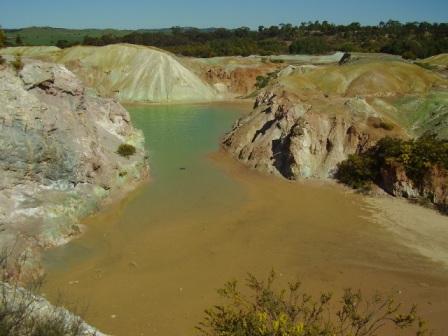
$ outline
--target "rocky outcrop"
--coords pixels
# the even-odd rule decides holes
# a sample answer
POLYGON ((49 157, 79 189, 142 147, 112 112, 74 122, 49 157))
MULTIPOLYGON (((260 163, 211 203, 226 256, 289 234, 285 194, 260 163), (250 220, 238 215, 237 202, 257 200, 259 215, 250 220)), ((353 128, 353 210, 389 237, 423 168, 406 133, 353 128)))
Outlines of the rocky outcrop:
POLYGON ((81 231, 79 219, 97 208, 102 200, 133 187, 148 174, 143 134, 132 127, 128 112, 114 100, 100 98, 84 87, 79 79, 64 66, 25 59, 23 69, 14 70, 9 64, 0 69, 0 220, 3 232, 0 237, 0 245, 19 244, 23 250, 31 249, 35 250, 60 244, 81 231), (125 143, 135 146, 137 152, 127 159, 117 154, 118 146, 125 143))
POLYGON ((334 102, 341 110, 336 113, 329 113, 306 102, 301 102, 287 95, 279 96, 269 91, 261 94, 257 97, 254 111, 248 116, 238 121, 231 132, 226 136, 223 142, 224 147, 239 159, 249 166, 265 172, 283 176, 289 179, 308 178, 324 178, 330 176, 338 163, 343 160, 350 154, 362 151, 373 145, 379 138, 378 130, 369 124, 367 120, 374 120, 375 114, 367 108, 365 101, 357 98, 334 102), (358 110, 352 111, 352 106, 358 106, 358 110))
POLYGON ((282 63, 273 63, 266 59, 262 59, 258 57, 217 57, 213 58, 188 58, 180 60, 188 67, 192 69, 198 76, 211 85, 220 93, 221 97, 226 98, 245 97, 253 93, 256 89, 257 77, 262 76, 266 76, 270 73, 276 72, 286 65, 282 63))
POLYGON ((351 65, 318 67, 289 67, 280 72, 277 78, 257 98, 253 112, 236 123, 233 129, 223 140, 223 146, 238 159, 253 168, 292 179, 305 178, 323 178, 332 176, 338 164, 352 154, 363 152, 385 136, 404 137, 411 135, 412 130, 395 118, 385 106, 405 95, 422 95, 437 87, 444 89, 447 83, 440 77, 415 65, 391 61, 381 63, 376 61, 372 63, 363 63, 351 65))
POLYGON ((391 195, 401 197, 415 199, 423 199, 430 202, 446 212, 448 209, 448 171, 440 167, 436 166, 430 167, 420 183, 415 182, 407 176, 405 168, 401 164, 395 163, 397 164, 391 164, 381 170, 379 186, 391 195))
POLYGON ((211 67, 206 70, 203 75, 204 80, 213 85, 221 93, 230 97, 244 97, 250 94, 256 90, 255 85, 259 76, 264 76, 270 72, 275 71, 275 67, 262 66, 253 68, 241 67, 229 70, 219 67, 211 67))

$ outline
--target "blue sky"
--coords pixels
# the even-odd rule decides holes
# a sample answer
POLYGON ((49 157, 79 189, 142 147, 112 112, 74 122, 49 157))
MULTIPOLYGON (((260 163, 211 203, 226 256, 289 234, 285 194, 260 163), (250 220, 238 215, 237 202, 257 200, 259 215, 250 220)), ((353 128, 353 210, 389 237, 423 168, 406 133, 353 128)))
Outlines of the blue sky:
POLYGON ((73 28, 154 28, 170 27, 176 25, 202 27, 230 27, 268 25, 283 23, 297 23, 310 20, 325 20, 337 23, 347 23, 355 21, 370 24, 375 24, 382 20, 395 19, 402 21, 448 22, 448 0, 344 0, 340 1, 330 0, 236 0, 162 0, 154 1, 132 0, 121 1, 113 0, 79 0, 75 1, 49 0, 16 0, 10 1, 2 0, 0 6, 0 25, 6 28, 14 28, 30 26, 47 26, 73 28))

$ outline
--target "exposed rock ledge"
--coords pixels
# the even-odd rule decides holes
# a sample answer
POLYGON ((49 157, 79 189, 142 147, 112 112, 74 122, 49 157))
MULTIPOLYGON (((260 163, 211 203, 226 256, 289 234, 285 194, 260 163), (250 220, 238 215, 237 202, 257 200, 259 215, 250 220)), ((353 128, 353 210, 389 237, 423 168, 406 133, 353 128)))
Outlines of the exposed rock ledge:
POLYGON ((292 95, 284 94, 280 96, 273 92, 268 91, 262 93, 257 97, 254 110, 251 114, 237 122, 231 132, 227 134, 223 142, 224 147, 240 160, 249 166, 256 169, 291 179, 304 178, 324 178, 330 175, 338 163, 345 159, 348 155, 367 149, 382 137, 380 132, 372 126, 376 119, 376 114, 362 98, 333 99, 324 105, 312 105, 312 102, 303 102, 292 95))
POLYGON ((381 188, 391 195, 404 198, 417 199, 430 202, 440 209, 443 213, 448 213, 448 171, 442 167, 436 166, 430 167, 422 179, 421 183, 415 183, 412 179, 407 176, 406 169, 400 164, 392 163, 381 170, 381 174, 379 184, 381 188))
POLYGON ((129 189, 147 176, 148 169, 142 133, 132 127, 128 112, 114 100, 99 98, 84 87, 74 74, 61 65, 26 60, 23 69, 17 72, 9 65, 4 65, 0 71, 0 221, 3 231, 0 236, 0 246, 14 245, 21 251, 28 251, 37 258, 41 249, 61 244, 81 231, 78 219, 97 209, 103 199, 129 189), (117 148, 122 142, 136 146, 136 154, 128 159, 117 154, 117 148))
POLYGON ((427 124, 416 124, 415 120, 427 120, 433 111, 421 111, 419 117, 409 121, 409 115, 393 104, 403 96, 411 102, 418 101, 429 101, 428 95, 436 88, 446 90, 447 82, 437 75, 413 65, 400 62, 380 62, 376 61, 350 65, 316 67, 280 72, 277 79, 258 95, 252 113, 238 121, 231 132, 223 139, 223 147, 241 161, 252 168, 291 179, 306 178, 324 178, 332 176, 338 164, 351 154, 363 152, 385 136, 398 137, 408 137, 425 128, 427 124))
MULTIPOLYGON (((247 165, 258 170, 290 179, 309 178, 332 178, 339 164, 351 155, 364 153, 385 136, 400 138, 418 137, 428 131, 438 134, 439 139, 446 137, 447 107, 447 81, 436 74, 411 64, 388 61, 384 62, 362 62, 358 64, 340 66, 287 68, 279 73, 277 79, 257 96, 253 112, 238 121, 223 140, 223 147, 235 157, 247 165)), ((384 191, 394 196, 416 199, 432 203, 443 211, 448 211, 448 175, 446 170, 436 165, 427 171, 420 185, 413 183, 402 166, 395 164, 381 170, 379 180, 374 182, 384 191)))

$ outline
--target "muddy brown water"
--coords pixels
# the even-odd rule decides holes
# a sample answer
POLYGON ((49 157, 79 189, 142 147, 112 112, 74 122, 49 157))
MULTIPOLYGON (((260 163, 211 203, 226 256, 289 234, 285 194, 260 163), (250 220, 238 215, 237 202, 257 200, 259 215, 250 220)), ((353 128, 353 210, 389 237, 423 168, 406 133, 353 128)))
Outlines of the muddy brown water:
POLYGON ((218 302, 216 291, 225 281, 232 279, 244 280, 248 271, 263 278, 273 267, 279 273, 281 282, 301 278, 304 289, 314 294, 331 291, 338 295, 347 287, 360 288, 368 295, 378 291, 398 293, 398 298, 406 304, 417 303, 422 314, 431 324, 437 335, 447 335, 448 313, 448 273, 443 266, 420 255, 411 248, 401 244, 399 238, 371 219, 373 213, 380 211, 369 206, 362 197, 336 185, 316 182, 294 183, 257 173, 247 169, 218 150, 219 139, 247 106, 213 105, 129 106, 134 123, 145 132, 151 159, 152 179, 125 199, 108 207, 84 221, 88 231, 82 237, 62 247, 49 251, 45 256, 47 279, 43 292, 53 302, 62 294, 65 300, 81 307, 88 307, 86 320, 101 330, 112 335, 195 335, 194 326, 202 319, 204 309, 218 302))

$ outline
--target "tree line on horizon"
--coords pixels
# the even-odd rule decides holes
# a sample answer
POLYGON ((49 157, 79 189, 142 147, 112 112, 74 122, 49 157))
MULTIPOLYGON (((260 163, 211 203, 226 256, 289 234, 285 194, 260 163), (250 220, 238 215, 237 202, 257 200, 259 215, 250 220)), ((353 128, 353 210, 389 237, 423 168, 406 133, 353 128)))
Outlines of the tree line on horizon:
POLYGON ((120 37, 106 35, 96 38, 86 36, 81 44, 99 46, 117 43, 128 43, 158 47, 183 56, 206 57, 239 55, 244 56, 255 54, 263 55, 282 54, 323 54, 335 51, 354 52, 380 52, 398 55, 408 59, 424 58, 438 54, 448 52, 448 23, 432 24, 425 22, 416 22, 403 24, 398 21, 391 20, 387 22, 381 22, 376 26, 364 26, 357 22, 346 25, 337 25, 324 21, 309 22, 296 26, 288 24, 267 27, 261 26, 255 31, 245 27, 234 29, 219 28, 214 30, 184 29, 174 26, 169 33, 159 32, 136 32, 120 37))
POLYGON ((256 30, 245 27, 234 29, 219 28, 205 29, 173 27, 167 31, 137 31, 121 36, 106 34, 99 37, 84 36, 83 40, 78 42, 71 42, 64 40, 60 40, 55 43, 58 47, 65 48, 77 45, 102 46, 119 43, 126 43, 158 47, 180 55, 198 57, 263 55, 286 54, 324 54, 336 51, 352 52, 385 53, 399 55, 407 59, 425 58, 438 54, 448 52, 448 23, 438 23, 418 22, 402 23, 398 21, 390 20, 373 26, 363 25, 357 22, 346 25, 338 25, 324 21, 319 21, 303 23, 297 26, 290 24, 283 24, 267 27, 261 26, 256 30))

